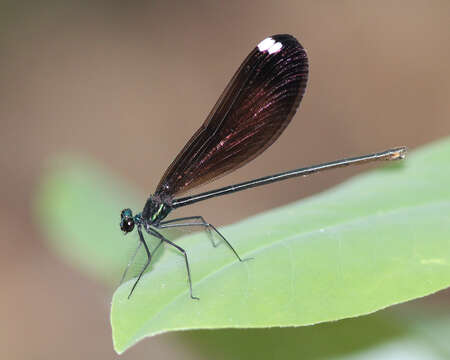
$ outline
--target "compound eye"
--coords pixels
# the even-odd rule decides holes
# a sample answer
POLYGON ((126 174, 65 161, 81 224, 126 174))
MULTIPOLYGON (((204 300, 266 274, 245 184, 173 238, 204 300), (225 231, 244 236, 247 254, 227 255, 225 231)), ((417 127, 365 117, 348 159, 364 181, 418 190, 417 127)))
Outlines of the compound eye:
POLYGON ((123 232, 127 233, 131 232, 134 228, 135 225, 134 220, 133 218, 128 218, 121 221, 120 227, 123 232))
POLYGON ((131 209, 127 208, 121 211, 121 219, 131 217, 133 216, 132 213, 131 209))

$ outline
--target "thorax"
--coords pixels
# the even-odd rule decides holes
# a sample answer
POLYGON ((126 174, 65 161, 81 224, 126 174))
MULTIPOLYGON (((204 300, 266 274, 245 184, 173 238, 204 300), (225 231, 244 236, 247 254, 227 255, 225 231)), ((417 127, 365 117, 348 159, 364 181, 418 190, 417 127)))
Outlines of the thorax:
POLYGON ((151 225, 157 225, 169 214, 172 209, 171 202, 172 204, 172 198, 167 195, 159 195, 155 194, 150 196, 147 201, 142 212, 142 219, 146 224, 151 225))

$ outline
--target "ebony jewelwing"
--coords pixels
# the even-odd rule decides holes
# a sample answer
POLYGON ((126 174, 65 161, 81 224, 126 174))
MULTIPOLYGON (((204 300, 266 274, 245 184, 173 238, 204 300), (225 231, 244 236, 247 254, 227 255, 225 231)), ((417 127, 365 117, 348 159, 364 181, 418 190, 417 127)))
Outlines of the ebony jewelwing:
MULTIPOLYGON (((124 209, 121 213, 120 228, 125 233, 130 233, 136 225, 139 236, 139 247, 143 245, 148 259, 133 285, 128 297, 130 297, 150 263, 152 256, 143 235, 142 228, 150 235, 160 239, 153 253, 164 243, 171 245, 184 256, 191 299, 199 299, 193 295, 190 267, 187 254, 183 248, 163 236, 158 230, 176 227, 203 226, 210 234, 215 233, 228 245, 239 261, 243 261, 231 244, 218 230, 201 216, 186 217, 163 221, 172 210, 211 198, 295 177, 307 175, 325 170, 375 161, 404 159, 406 152, 406 147, 393 148, 382 152, 334 161, 280 173, 198 194, 185 197, 178 196, 198 186, 218 178, 246 164, 264 151, 279 137, 294 115, 305 92, 308 75, 308 59, 305 49, 292 35, 275 35, 262 40, 248 55, 235 74, 205 121, 184 147, 166 171, 159 183, 154 194, 149 197, 142 212, 133 216, 131 209, 124 209)), ((124 273, 123 280, 130 264, 129 264, 124 273)))

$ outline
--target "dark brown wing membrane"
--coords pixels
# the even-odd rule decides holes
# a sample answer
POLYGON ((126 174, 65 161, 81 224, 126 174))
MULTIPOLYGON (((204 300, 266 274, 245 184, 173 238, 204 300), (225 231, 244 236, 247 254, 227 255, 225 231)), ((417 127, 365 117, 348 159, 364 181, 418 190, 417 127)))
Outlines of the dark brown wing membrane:
POLYGON ((306 52, 298 41, 290 35, 275 35, 264 40, 250 53, 231 80, 201 128, 196 132, 178 155, 164 174, 156 190, 156 194, 178 195, 236 169, 250 161, 260 154, 277 139, 293 117, 305 91, 308 74, 308 62, 306 52))

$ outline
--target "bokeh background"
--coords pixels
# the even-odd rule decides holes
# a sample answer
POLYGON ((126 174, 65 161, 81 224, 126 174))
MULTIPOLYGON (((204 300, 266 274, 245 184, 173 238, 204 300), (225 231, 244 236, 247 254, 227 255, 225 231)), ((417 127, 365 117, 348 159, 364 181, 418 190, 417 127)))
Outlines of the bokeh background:
MULTIPOLYGON (((44 235, 32 211, 36 190, 49 168, 50 158, 67 153, 83 155, 96 161, 144 195, 152 192, 165 169, 190 136, 201 124, 244 57, 264 37, 277 33, 291 33, 307 48, 310 61, 310 78, 307 93, 296 116, 282 137, 259 158, 240 170, 213 184, 219 186, 301 166, 403 145, 413 148, 450 134, 450 45, 450 2, 446 1, 169 1, 65 1, 32 2, 0 1, 0 8, 0 215, 0 260, 2 285, 0 315, 0 355, 2 359, 114 358, 109 322, 109 307, 112 291, 67 265, 46 247, 44 235)), ((217 225, 232 223, 248 216, 316 193, 367 169, 362 167, 337 171, 254 190, 192 206, 187 213, 207 214, 208 221, 217 225)), ((188 359, 209 358, 178 334, 168 334, 144 341, 123 355, 124 359, 188 359)), ((430 297, 423 306, 449 308, 449 291, 430 297)))

